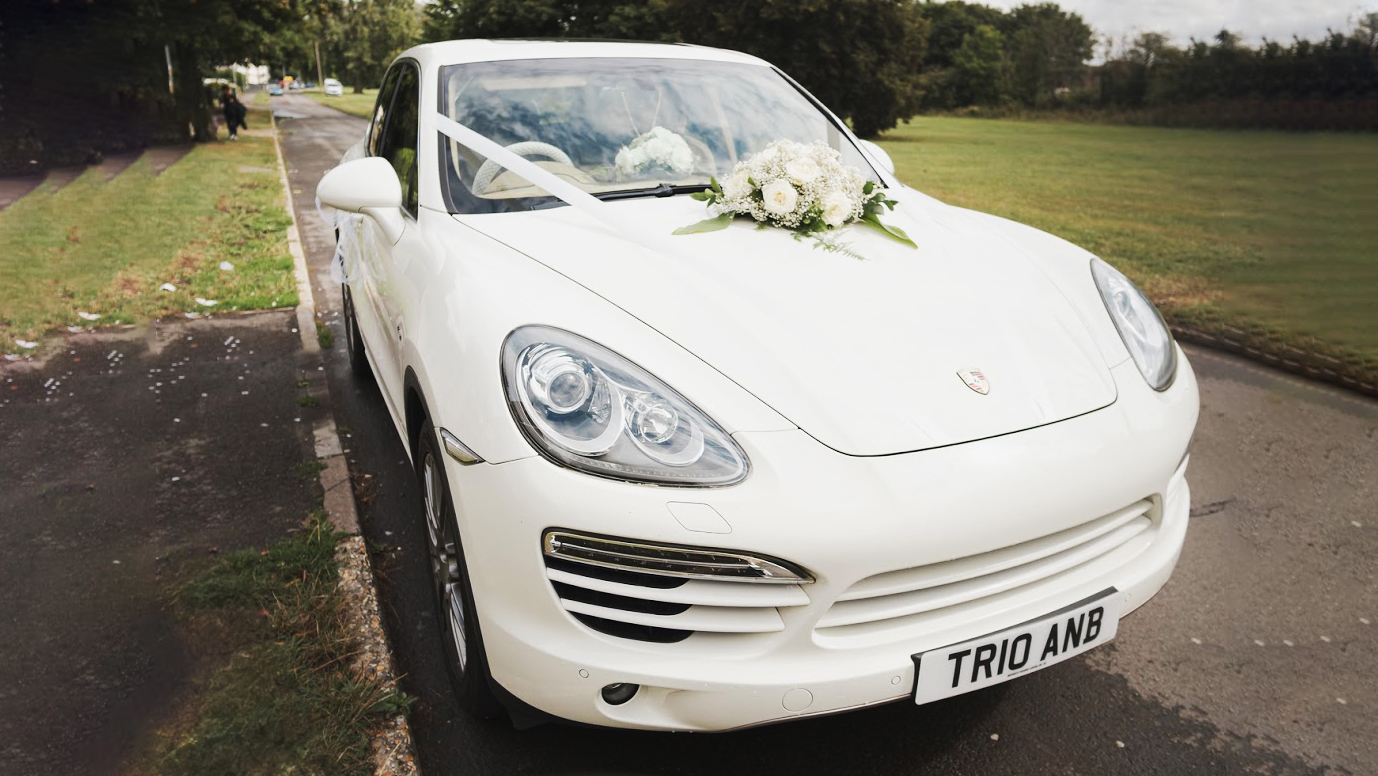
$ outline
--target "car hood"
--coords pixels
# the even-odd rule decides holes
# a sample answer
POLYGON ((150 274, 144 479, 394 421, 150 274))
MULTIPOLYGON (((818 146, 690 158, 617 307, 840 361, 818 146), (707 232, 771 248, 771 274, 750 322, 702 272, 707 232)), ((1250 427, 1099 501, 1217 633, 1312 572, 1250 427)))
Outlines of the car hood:
POLYGON ((854 226, 838 233, 838 242, 852 253, 824 250, 781 229, 759 229, 741 220, 718 232, 672 237, 673 229, 705 218, 703 204, 683 196, 610 202, 606 211, 654 238, 638 242, 570 207, 515 213, 455 217, 560 273, 635 316, 698 356, 827 446, 850 456, 885 455, 955 444, 1031 428, 1100 409, 1116 400, 1114 381, 1080 317, 1056 287, 1010 243, 946 214, 950 209, 911 192, 901 192, 902 205, 885 220, 906 230, 918 245, 917 251, 870 229, 854 226))

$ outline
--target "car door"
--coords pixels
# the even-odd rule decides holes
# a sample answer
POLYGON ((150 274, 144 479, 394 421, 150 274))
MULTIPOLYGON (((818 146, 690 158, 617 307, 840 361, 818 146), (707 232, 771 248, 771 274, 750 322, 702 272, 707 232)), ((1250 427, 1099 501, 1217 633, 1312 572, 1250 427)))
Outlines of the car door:
MULTIPOLYGON (((346 266, 356 322, 376 374, 382 371, 382 364, 377 362, 387 341, 386 324, 378 312, 380 307, 376 299, 379 273, 383 266, 374 243, 376 226, 368 215, 350 214, 339 221, 341 247, 351 255, 347 256, 346 266)), ((396 92, 400 70, 394 67, 387 75, 378 96, 368 132, 363 143, 363 155, 377 156, 396 92)))
POLYGON ((415 222, 418 212, 418 185, 417 150, 420 103, 420 79, 417 64, 404 59, 393 66, 396 77, 395 93, 373 153, 389 162, 398 176, 402 190, 402 231, 391 238, 374 218, 364 219, 361 242, 377 329, 377 337, 368 344, 372 349, 376 374, 396 417, 400 419, 403 378, 402 344, 406 337, 407 288, 406 271, 418 247, 419 237, 415 222))

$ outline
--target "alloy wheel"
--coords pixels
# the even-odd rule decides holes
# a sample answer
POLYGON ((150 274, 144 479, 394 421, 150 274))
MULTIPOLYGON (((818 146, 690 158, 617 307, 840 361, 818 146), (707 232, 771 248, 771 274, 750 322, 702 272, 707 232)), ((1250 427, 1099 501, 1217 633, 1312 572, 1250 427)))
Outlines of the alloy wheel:
POLYGON ((448 627, 455 653, 456 667, 462 675, 466 665, 468 651, 464 594, 456 545, 453 539, 453 529, 446 526, 444 516, 442 474, 434 456, 427 450, 422 467, 422 485, 428 544, 433 582, 446 621, 442 627, 448 627))

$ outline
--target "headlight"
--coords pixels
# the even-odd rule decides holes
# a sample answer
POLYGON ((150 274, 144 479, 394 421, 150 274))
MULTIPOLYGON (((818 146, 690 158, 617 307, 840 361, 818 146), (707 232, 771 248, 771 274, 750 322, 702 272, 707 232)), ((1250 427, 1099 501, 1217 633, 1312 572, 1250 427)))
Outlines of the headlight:
POLYGON ((502 369, 507 398, 515 420, 536 449, 557 463, 596 475, 618 479, 679 486, 725 486, 743 480, 750 466, 742 450, 715 422, 667 385, 621 356, 593 342, 563 330, 532 325, 511 332, 503 346, 502 369))
POLYGON ((1174 380, 1176 367, 1175 347, 1170 333, 1160 314, 1144 294, 1123 274, 1100 259, 1092 259, 1091 271, 1107 310, 1138 369, 1151 387, 1158 391, 1165 390, 1174 380))

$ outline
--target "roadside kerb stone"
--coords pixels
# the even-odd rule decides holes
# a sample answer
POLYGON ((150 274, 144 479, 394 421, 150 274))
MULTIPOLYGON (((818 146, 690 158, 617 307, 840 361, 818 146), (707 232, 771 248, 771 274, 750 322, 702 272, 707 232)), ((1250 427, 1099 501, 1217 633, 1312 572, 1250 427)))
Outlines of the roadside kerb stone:
MULTIPOLYGON (((314 425, 315 454, 325 464, 318 477, 324 493, 324 508, 333 526, 350 536, 337 547, 336 557, 347 626, 358 642, 358 652, 351 668, 363 677, 378 679, 385 690, 397 691, 397 674, 391 648, 387 641, 377 603, 377 583, 360 529, 346 460, 332 411, 314 425)), ((301 371, 308 383, 307 390, 330 409, 330 394, 317 333, 316 308, 293 205, 293 200, 275 117, 271 127, 289 223, 287 235, 289 251, 293 260, 299 300, 296 310, 297 328, 302 342, 301 371)), ((419 773, 411 731, 405 715, 394 716, 373 733, 372 748, 376 776, 415 776, 419 773)))

